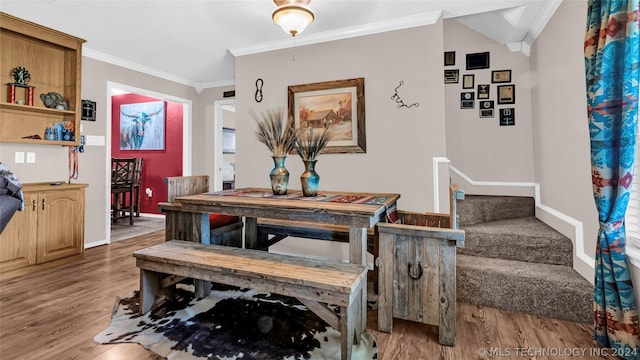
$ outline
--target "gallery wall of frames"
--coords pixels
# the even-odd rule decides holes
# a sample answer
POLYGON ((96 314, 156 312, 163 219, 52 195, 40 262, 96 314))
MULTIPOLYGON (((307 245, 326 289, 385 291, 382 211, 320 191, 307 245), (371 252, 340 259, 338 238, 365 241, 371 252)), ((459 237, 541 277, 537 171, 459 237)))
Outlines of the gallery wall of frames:
POLYGON ((512 81, 513 75, 511 69, 492 69, 490 65, 490 52, 467 53, 456 60, 456 51, 445 51, 444 56, 444 83, 448 86, 460 86, 460 109, 473 110, 477 109, 479 118, 497 118, 499 126, 515 126, 516 85, 512 81), (490 82, 484 83, 476 83, 476 76, 477 70, 484 70, 491 69, 491 74, 490 82))

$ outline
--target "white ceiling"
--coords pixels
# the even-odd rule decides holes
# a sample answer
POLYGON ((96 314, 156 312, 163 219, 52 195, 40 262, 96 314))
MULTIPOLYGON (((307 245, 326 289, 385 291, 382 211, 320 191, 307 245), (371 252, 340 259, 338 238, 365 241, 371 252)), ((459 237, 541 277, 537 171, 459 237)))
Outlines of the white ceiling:
POLYGON ((293 39, 272 22, 271 15, 276 7, 272 0, 134 0, 1 0, 0 11, 85 39, 84 55, 189 85, 197 89, 234 84, 234 56, 422 25, 432 23, 440 17, 452 18, 514 50, 526 52, 562 0, 450 0, 446 1, 424 0, 312 0, 310 6, 316 15, 315 23, 293 39))

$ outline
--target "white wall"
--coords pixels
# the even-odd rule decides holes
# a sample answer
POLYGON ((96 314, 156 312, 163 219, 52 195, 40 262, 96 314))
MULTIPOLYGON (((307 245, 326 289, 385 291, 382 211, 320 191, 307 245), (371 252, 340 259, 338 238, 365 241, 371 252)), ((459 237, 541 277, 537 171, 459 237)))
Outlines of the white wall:
MULTIPOLYGON (((511 52, 507 48, 453 20, 445 20, 444 25, 444 43, 445 51, 456 51, 456 64, 445 69, 459 69, 459 84, 445 84, 447 155, 452 165, 474 181, 505 182, 532 182, 534 178, 533 157, 533 139, 530 90, 532 85, 532 76, 529 66, 529 58, 518 52, 511 52), (515 104, 501 105, 497 104, 497 85, 505 84, 491 84, 491 70, 512 69, 512 82, 507 84, 515 84, 516 93, 515 104), (480 118, 477 91, 477 84, 490 84, 490 100, 494 101, 494 118, 480 118), (490 51, 490 68, 478 70, 466 70, 466 54, 482 52, 490 51), (499 112, 500 108, 515 108, 515 126, 499 126, 499 112), (474 109, 460 109, 460 93, 473 91, 476 98, 474 109), (462 89, 463 74, 475 74, 474 89, 462 89)), ((473 193, 472 189, 466 188, 467 193, 473 193)))
MULTIPOLYGON (((432 25, 264 53, 241 56, 236 59, 237 183, 238 187, 254 186, 270 187, 268 172, 274 167, 268 149, 255 138, 255 123, 249 115, 250 108, 259 113, 267 109, 280 107, 287 109, 287 86, 361 77, 365 78, 366 128, 367 154, 324 154, 320 156, 316 169, 320 176, 320 190, 359 191, 401 193, 399 208, 417 211, 430 211, 434 208, 432 158, 445 156, 444 94, 442 79, 442 63, 443 35, 442 21, 432 25), (418 102, 420 107, 398 108, 391 98, 401 79, 405 83, 398 91, 406 103, 418 102), (257 77, 264 80, 263 92, 264 100, 258 104, 253 97, 257 77)), ((302 162, 297 155, 290 155, 285 164, 290 173, 290 188, 300 189, 299 175, 304 171, 302 162)))
POLYGON ((538 211, 537 216, 574 240, 574 267, 586 278, 593 281, 594 254, 598 227, 598 220, 592 190, 590 162, 590 149, 586 100, 583 44, 585 33, 587 6, 586 1, 564 1, 532 47, 531 56, 531 68, 535 81, 532 92, 534 127, 534 150, 536 182, 540 184, 540 200, 542 204, 559 212, 562 217, 552 216, 546 211, 538 211))

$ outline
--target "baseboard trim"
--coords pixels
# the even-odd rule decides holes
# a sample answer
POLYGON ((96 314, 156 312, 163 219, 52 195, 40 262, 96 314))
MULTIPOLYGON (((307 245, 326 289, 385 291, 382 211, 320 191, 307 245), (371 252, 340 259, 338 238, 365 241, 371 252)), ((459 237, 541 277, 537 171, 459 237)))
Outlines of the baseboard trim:
POLYGON ((85 243, 84 248, 85 249, 86 249, 103 245, 109 244, 110 242, 106 240, 99 240, 101 241, 97 241, 89 243, 85 243))

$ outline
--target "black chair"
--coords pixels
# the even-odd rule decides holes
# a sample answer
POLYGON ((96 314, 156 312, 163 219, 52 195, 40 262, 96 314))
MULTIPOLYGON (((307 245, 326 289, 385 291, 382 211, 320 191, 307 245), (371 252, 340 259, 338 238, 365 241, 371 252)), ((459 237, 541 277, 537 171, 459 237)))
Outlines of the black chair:
POLYGON ((140 187, 143 170, 144 158, 137 158, 135 166, 134 175, 134 205, 135 217, 140 217, 140 187))
POLYGON ((129 217, 130 226, 134 224, 134 185, 136 158, 112 158, 112 179, 111 183, 112 205, 112 223, 117 224, 119 219, 129 217))

